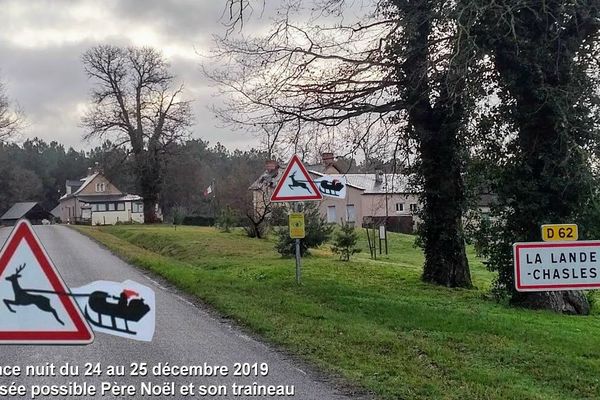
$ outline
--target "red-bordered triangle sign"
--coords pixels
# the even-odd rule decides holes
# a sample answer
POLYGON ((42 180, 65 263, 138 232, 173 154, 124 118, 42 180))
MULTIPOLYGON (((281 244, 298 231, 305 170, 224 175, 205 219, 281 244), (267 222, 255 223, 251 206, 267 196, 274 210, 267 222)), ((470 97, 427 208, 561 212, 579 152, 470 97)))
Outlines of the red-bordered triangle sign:
POLYGON ((276 202, 298 201, 317 200, 321 200, 322 196, 308 172, 298 156, 294 155, 288 164, 271 197, 271 201, 276 202))
POLYGON ((88 344, 93 341, 94 335, 73 297, 69 289, 60 276, 29 222, 20 219, 0 252, 0 344, 8 343, 33 344, 88 344))

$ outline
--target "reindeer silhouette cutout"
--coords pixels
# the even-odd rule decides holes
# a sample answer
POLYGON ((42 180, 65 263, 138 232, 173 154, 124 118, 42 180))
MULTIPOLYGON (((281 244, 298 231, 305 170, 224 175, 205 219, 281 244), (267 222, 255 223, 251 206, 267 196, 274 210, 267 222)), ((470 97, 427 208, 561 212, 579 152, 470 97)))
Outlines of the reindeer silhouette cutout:
POLYGON ((311 191, 307 186, 305 182, 296 180, 295 177, 296 172, 293 173, 289 175, 289 177, 292 181, 292 184, 288 185, 288 186, 292 191, 294 187, 300 187, 305 189, 310 193, 311 191))
POLYGON ((15 298, 14 300, 3 299, 4 303, 11 312, 16 313, 10 306, 22 306, 33 305, 37 306, 40 310, 52 313, 58 322, 62 325, 64 325, 64 323, 59 317, 55 309, 51 305, 49 299, 43 296, 30 294, 27 290, 22 289, 18 283, 18 279, 21 278, 20 272, 25 268, 26 264, 21 264, 16 270, 14 274, 6 277, 6 280, 11 282, 15 298))

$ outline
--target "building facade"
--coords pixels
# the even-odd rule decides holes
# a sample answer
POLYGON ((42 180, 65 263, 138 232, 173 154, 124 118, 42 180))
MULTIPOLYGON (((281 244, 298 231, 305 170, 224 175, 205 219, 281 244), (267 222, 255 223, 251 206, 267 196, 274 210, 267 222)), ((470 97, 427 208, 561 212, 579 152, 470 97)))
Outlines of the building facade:
POLYGON ((63 223, 102 225, 113 225, 117 223, 135 222, 144 223, 143 198, 137 195, 123 193, 115 186, 99 171, 94 171, 90 169, 87 176, 79 180, 67 180, 65 194, 60 198, 57 211, 63 223))
MULTIPOLYGON (((417 224, 418 195, 409 190, 408 180, 406 176, 395 174, 385 174, 379 171, 364 174, 344 173, 336 163, 332 153, 323 153, 321 164, 306 166, 312 180, 324 176, 329 176, 335 179, 343 177, 347 180, 347 193, 344 199, 324 196, 318 204, 321 213, 328 223, 353 222, 357 227, 385 225, 391 230, 408 233, 413 232, 417 224)), ((285 168, 275 161, 270 160, 265 163, 265 171, 249 188, 252 192, 254 209, 257 214, 263 212, 277 183, 281 178, 285 168)))

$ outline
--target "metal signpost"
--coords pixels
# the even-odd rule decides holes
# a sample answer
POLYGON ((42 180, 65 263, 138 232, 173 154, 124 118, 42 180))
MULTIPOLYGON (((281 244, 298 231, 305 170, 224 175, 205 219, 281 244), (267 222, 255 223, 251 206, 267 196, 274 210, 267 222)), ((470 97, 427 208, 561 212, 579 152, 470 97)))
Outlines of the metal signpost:
MULTIPOLYGON (((288 164, 271 197, 271 202, 295 202, 321 200, 323 198, 321 192, 318 188, 298 156, 294 155, 288 164)), ((298 212, 289 214, 289 221, 290 237, 295 239, 296 277, 297 284, 300 284, 301 276, 301 263, 300 240, 305 237, 304 214, 298 212)), ((328 191, 332 193, 343 190, 345 185, 340 186, 334 183, 333 186, 328 186, 328 191)), ((299 211, 299 202, 298 205, 296 211, 299 211)))
POLYGON ((299 285, 301 278, 301 262, 300 239, 305 238, 305 223, 304 214, 299 212, 289 213, 289 222, 290 238, 295 239, 295 243, 296 273, 296 281, 299 285))
POLYGON ((513 248, 515 275, 515 286, 518 291, 550 291, 600 289, 600 241, 576 241, 577 235, 577 226, 572 224, 562 224, 560 225, 544 225, 541 230, 545 242, 532 242, 514 243, 513 248), (557 236, 561 241, 555 241, 557 236))

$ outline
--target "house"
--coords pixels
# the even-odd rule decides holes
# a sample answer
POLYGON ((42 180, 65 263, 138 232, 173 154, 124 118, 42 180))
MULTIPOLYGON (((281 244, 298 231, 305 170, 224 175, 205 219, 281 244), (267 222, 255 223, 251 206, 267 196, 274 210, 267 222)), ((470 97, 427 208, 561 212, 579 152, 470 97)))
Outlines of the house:
POLYGON ((3 225, 14 225, 19 219, 24 218, 28 219, 33 224, 41 224, 43 220, 51 221, 53 218, 52 214, 37 202, 19 202, 16 203, 0 217, 0 223, 3 225))
POLYGON ((63 223, 70 223, 100 225, 115 224, 119 222, 144 222, 143 205, 143 198, 137 195, 124 193, 111 183, 102 173, 99 169, 93 170, 89 167, 87 176, 78 180, 66 180, 66 193, 59 199, 58 212, 63 223))
MULTIPOLYGON (((414 231, 416 220, 415 214, 418 209, 418 195, 410 190, 407 176, 395 174, 386 174, 381 171, 376 171, 372 173, 347 173, 336 163, 333 153, 324 153, 320 164, 306 166, 313 180, 326 175, 336 178, 345 177, 347 181, 347 194, 345 199, 339 199, 331 197, 324 197, 319 203, 319 209, 329 223, 338 223, 342 220, 352 222, 361 227, 386 224, 389 230, 408 233, 414 231)), ((266 170, 248 189, 252 191, 254 208, 256 212, 261 212, 269 201, 271 194, 285 169, 277 161, 270 160, 265 163, 266 170)))

